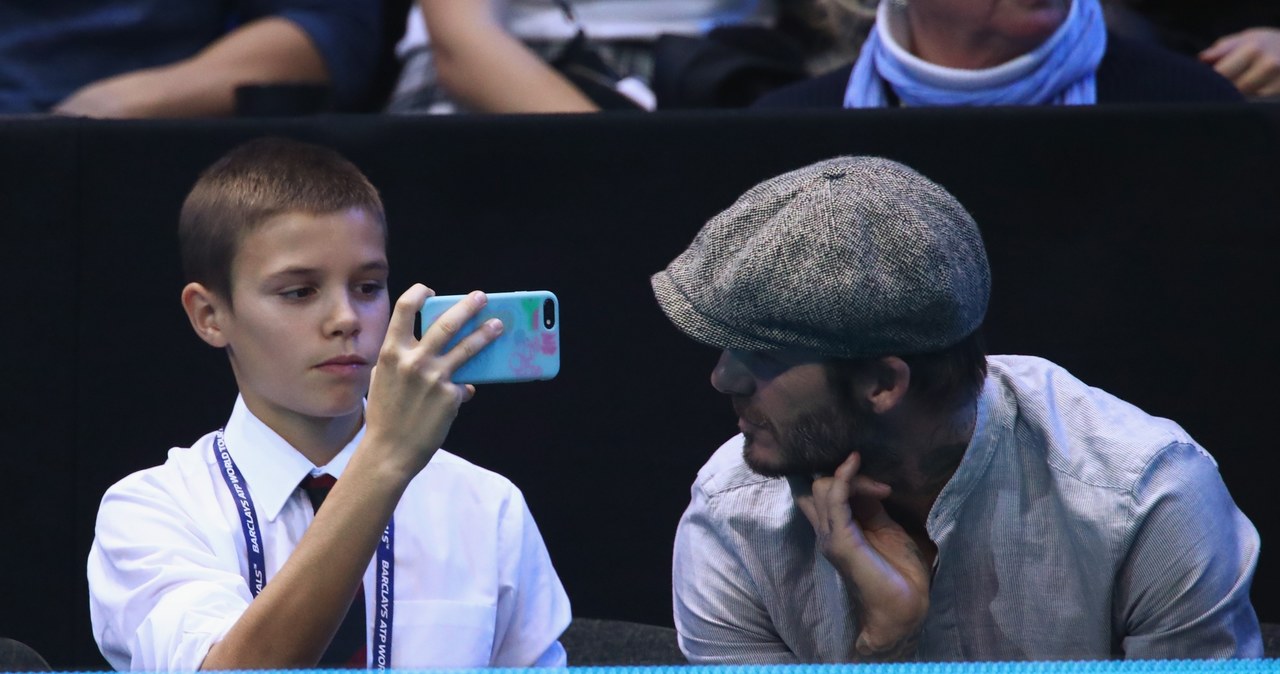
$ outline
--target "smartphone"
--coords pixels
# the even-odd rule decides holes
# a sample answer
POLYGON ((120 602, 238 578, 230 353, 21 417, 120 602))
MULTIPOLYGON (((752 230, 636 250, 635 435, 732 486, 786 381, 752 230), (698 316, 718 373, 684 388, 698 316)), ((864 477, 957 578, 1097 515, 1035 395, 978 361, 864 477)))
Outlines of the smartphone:
MULTIPOLYGON (((498 317, 504 325, 504 331, 498 338, 461 366, 453 375, 453 382, 470 384, 523 382, 552 379, 557 375, 560 368, 559 301, 551 291, 489 292, 487 305, 462 328, 443 350, 448 351, 459 341, 489 319, 498 317)), ((420 312, 420 330, 424 331, 451 306, 464 299, 464 295, 428 297, 420 312)))

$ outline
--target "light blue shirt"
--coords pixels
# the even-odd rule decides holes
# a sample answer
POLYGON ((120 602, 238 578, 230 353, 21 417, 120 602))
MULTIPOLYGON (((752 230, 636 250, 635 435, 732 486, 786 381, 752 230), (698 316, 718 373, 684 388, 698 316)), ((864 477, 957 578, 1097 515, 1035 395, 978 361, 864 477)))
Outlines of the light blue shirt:
MULTIPOLYGON (((989 373, 979 402, 977 429, 955 474, 941 492, 927 519, 927 531, 939 548, 928 613, 918 650, 919 660, 1047 660, 1051 659, 1261 657, 1262 643, 1249 592, 1259 552, 1258 533, 1230 497, 1211 456, 1174 422, 1156 417, 1082 382, 1049 361, 1028 357, 989 357, 989 373)), ((812 527, 794 504, 786 481, 753 474, 742 461, 742 439, 739 435, 721 447, 699 473, 676 537, 673 573, 676 624, 684 652, 695 663, 833 662, 851 660, 858 628, 842 581, 817 548, 812 527)))

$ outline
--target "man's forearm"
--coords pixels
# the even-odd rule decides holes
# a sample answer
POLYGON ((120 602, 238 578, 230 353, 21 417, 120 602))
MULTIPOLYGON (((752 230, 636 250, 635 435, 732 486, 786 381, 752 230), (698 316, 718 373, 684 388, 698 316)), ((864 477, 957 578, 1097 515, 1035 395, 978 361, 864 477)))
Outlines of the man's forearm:
POLYGON ((898 662, 915 660, 919 642, 923 629, 923 622, 910 629, 903 631, 901 636, 889 639, 886 643, 882 637, 874 644, 868 637, 866 627, 868 621, 862 598, 856 585, 846 579, 847 591, 853 615, 857 616, 859 632, 850 654, 850 660, 857 662, 898 662))

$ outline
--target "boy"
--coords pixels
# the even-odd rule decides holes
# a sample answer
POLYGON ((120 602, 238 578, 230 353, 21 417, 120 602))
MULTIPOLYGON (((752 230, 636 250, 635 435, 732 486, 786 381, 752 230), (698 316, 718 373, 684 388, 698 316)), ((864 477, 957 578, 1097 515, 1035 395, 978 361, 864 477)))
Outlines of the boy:
POLYGON ((166 670, 288 668, 322 665, 387 668, 564 665, 566 655, 557 640, 571 618, 568 601, 520 492, 503 478, 437 449, 473 388, 451 383, 451 372, 502 333, 500 321, 487 322, 447 352, 441 349, 486 300, 475 291, 414 338, 414 315, 432 291, 415 284, 388 311, 385 213, 377 193, 355 166, 328 149, 280 139, 262 139, 239 146, 204 172, 183 205, 179 230, 186 275, 181 301, 197 336, 227 352, 240 393, 226 427, 170 454, 165 464, 124 478, 104 495, 88 562, 92 625, 101 651, 116 669, 166 670))

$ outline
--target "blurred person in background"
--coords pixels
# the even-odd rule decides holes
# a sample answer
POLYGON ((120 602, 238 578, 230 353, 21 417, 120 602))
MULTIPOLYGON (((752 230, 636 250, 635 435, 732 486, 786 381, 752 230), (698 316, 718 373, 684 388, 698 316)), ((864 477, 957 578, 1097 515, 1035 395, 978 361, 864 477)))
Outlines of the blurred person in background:
POLYGON ((33 0, 0 3, 0 114, 52 113, 105 118, 198 117, 231 115, 235 109, 235 89, 244 84, 305 83, 328 85, 334 109, 354 110, 366 104, 366 93, 377 63, 382 4, 374 0, 240 0, 233 2, 154 2, 147 0, 68 0, 52 3, 33 0))
POLYGON ((834 12, 874 13, 874 20, 854 62, 819 77, 769 93, 757 104, 762 107, 840 108, 957 105, 1072 105, 1119 102, 1240 101, 1240 96, 1229 83, 1206 66, 1169 51, 1108 33, 1100 0, 1041 0, 1035 3, 1012 0, 886 0, 872 9, 857 0, 825 0, 834 12))
POLYGON ((1200 59, 1228 79, 1244 94, 1252 98, 1280 97, 1280 4, 1274 0, 1221 0, 1211 3, 1197 0, 1112 0, 1106 4, 1108 25, 1113 31, 1131 38, 1150 42, 1200 59))
MULTIPOLYGON (((404 37, 396 49, 403 64, 399 83, 387 109, 392 112, 422 112, 443 113, 461 111, 506 113, 587 112, 614 107, 652 110, 662 104, 654 90, 655 70, 660 69, 662 44, 674 44, 673 38, 699 40, 725 27, 766 30, 774 24, 777 8, 773 0, 483 0, 419 0, 410 13, 404 37)), ((701 42, 686 42, 681 45, 708 46, 701 42)), ((753 33, 753 40, 769 33, 753 33)))

